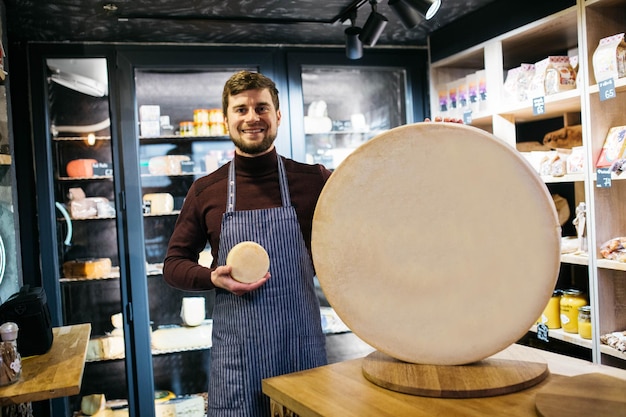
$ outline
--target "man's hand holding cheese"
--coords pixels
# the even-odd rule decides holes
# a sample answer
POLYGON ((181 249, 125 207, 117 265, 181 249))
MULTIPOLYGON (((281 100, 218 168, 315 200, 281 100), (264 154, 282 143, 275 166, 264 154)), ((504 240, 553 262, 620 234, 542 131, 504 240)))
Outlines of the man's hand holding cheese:
POLYGON ((265 249, 257 243, 252 241, 243 241, 233 247, 229 252, 226 261, 226 266, 216 268, 211 277, 213 284, 217 287, 225 289, 236 295, 242 295, 258 288, 262 285, 270 278, 269 267, 270 263, 269 256, 265 249))
POLYGON ((270 274, 268 271, 264 277, 253 283, 243 283, 234 279, 231 275, 232 266, 226 265, 217 267, 211 274, 211 280, 216 288, 221 288, 239 296, 255 290, 263 285, 270 278, 270 274))

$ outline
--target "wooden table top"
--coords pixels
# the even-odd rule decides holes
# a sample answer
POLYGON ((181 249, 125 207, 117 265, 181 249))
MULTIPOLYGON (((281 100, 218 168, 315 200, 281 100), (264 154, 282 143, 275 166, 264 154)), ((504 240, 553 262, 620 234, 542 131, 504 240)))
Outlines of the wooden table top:
POLYGON ((22 358, 22 373, 19 381, 11 385, 0 387, 0 406, 45 400, 53 398, 75 395, 79 393, 83 374, 89 338, 91 330, 91 323, 59 327, 53 329, 54 340, 50 350, 45 354, 22 358))
POLYGON ((511 394, 480 398, 459 399, 426 397, 404 394, 382 388, 370 382, 363 376, 362 367, 363 359, 356 359, 287 375, 262 380, 263 392, 276 402, 302 417, 339 416, 346 417, 425 416, 469 416, 473 417, 502 416, 504 409, 507 416, 536 416, 535 398, 537 393, 548 384, 567 380, 571 376, 592 373, 600 373, 626 380, 626 371, 524 346, 514 345, 515 349, 526 351, 534 358, 540 355, 547 363, 551 373, 545 380, 533 387, 511 394))

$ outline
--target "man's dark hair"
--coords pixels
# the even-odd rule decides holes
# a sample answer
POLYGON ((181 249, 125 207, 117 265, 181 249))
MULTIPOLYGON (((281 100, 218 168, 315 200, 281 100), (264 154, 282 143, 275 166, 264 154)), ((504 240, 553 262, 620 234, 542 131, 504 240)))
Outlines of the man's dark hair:
POLYGON ((267 89, 270 93, 275 109, 279 110, 279 102, 278 91, 274 82, 269 78, 257 72, 243 71, 239 71, 231 76, 225 84, 222 97, 222 103, 224 115, 227 115, 229 96, 236 95, 248 90, 267 89))

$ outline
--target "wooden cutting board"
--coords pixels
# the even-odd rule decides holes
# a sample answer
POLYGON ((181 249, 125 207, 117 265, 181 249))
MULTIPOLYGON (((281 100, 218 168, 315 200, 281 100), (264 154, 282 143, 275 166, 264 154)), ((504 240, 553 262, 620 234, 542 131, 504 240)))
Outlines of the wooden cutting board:
POLYGON ((529 358, 527 351, 523 360, 519 359, 521 346, 513 345, 507 349, 486 359, 466 365, 429 365, 405 363, 379 352, 374 352, 364 358, 362 366, 363 373, 366 378, 377 385, 391 390, 414 395, 443 398, 474 398, 501 395, 519 391, 537 384, 545 379, 549 375, 548 364, 539 356, 529 358))
POLYGON ((559 271, 561 231, 554 203, 544 183, 531 166, 515 149, 480 129, 454 123, 433 123, 407 125, 390 130, 361 145, 338 166, 322 191, 314 214, 312 234, 313 261, 323 290, 333 308, 348 327, 363 340, 380 351, 402 361, 421 364, 456 365, 478 361, 506 348, 523 336, 540 315, 553 291, 559 271))
POLYGON ((601 416, 622 417, 626 416, 626 381, 621 379, 597 373, 590 373, 551 381, 536 394, 536 409, 541 417, 580 417, 601 416))

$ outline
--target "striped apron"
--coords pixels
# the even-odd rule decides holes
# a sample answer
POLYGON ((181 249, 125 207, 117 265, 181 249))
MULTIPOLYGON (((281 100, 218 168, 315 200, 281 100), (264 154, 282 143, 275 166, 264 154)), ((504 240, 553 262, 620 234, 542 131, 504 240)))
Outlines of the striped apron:
POLYGON ((261 417, 270 415, 269 398, 262 393, 261 379, 326 365, 325 339, 322 332, 319 305, 314 288, 312 262, 304 242, 295 210, 291 205, 286 174, 282 159, 279 155, 278 162, 282 207, 255 210, 235 211, 235 176, 234 161, 230 164, 227 209, 223 216, 218 254, 218 265, 224 265, 229 250, 241 241, 255 241, 264 247, 269 254, 271 278, 257 290, 239 297, 220 288, 216 289, 216 298, 213 316, 213 345, 211 351, 209 386, 208 393, 208 417, 261 417))

